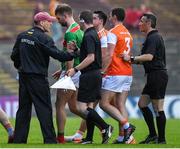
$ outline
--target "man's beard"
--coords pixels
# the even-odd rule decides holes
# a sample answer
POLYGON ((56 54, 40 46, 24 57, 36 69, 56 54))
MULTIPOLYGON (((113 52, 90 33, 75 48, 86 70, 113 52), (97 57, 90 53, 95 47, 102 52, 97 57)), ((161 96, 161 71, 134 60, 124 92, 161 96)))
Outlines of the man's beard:
POLYGON ((66 22, 62 22, 60 23, 63 27, 67 27, 67 23, 66 22))

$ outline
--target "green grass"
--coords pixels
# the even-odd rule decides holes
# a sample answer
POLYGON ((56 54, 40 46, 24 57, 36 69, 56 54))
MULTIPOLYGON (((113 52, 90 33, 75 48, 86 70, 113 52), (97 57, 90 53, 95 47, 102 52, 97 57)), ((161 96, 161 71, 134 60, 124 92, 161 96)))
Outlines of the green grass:
MULTIPOLYGON (((7 144, 7 134, 3 127, 1 125, 0 128, 0 148, 4 147, 9 148, 14 148, 18 147, 27 148, 33 147, 44 148, 107 148, 127 148, 167 148, 165 147, 171 148, 176 147, 180 148, 180 128, 179 130, 180 124, 180 119, 173 119, 167 120, 166 133, 167 140, 167 144, 165 145, 158 145, 154 144, 146 145, 139 144, 133 145, 122 145, 112 144, 112 141, 117 137, 118 133, 118 127, 117 122, 110 118, 106 119, 105 120, 109 123, 114 126, 114 132, 112 137, 108 144, 100 144, 101 142, 101 137, 98 129, 95 130, 94 139, 94 144, 90 145, 85 145, 69 143, 63 144, 55 144, 51 145, 47 144, 43 144, 42 136, 38 121, 36 118, 32 118, 30 131, 29 133, 28 144, 7 144)), ((144 122, 142 119, 131 119, 130 122, 134 124, 136 126, 136 130, 134 134, 134 138, 135 137, 137 142, 141 141, 146 136, 148 132, 144 122)), ((78 118, 68 118, 65 133, 65 135, 73 135, 78 128, 79 127, 80 119, 78 118)), ((13 124, 14 126, 14 120, 10 120, 13 124)), ((54 124, 56 124, 55 121, 54 124)))

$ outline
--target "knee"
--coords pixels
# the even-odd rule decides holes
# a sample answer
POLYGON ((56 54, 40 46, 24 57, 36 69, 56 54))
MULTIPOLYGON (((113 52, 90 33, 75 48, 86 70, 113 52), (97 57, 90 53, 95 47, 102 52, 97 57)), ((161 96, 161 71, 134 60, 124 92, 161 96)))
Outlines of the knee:
POLYGON ((69 106, 69 109, 72 113, 77 114, 78 112, 77 107, 75 106, 69 106))
POLYGON ((55 104, 56 110, 57 111, 64 111, 65 109, 65 105, 61 103, 58 101, 57 100, 55 104))
POLYGON ((108 103, 102 100, 99 102, 99 104, 100 108, 104 110, 108 107, 108 103))
POLYGON ((142 105, 140 101, 138 101, 138 107, 141 108, 142 108, 142 105))
POLYGON ((153 104, 152 107, 153 105, 153 109, 156 116, 158 116, 158 112, 165 110, 163 108, 158 106, 159 105, 153 104))
POLYGON ((140 109, 143 108, 147 106, 143 101, 143 100, 140 99, 138 102, 138 106, 140 109))
POLYGON ((161 112, 159 111, 164 111, 164 103, 162 104, 158 104, 160 103, 154 104, 153 102, 153 107, 154 111, 161 112))
POLYGON ((84 114, 87 109, 86 107, 82 107, 78 106, 77 109, 77 110, 80 114, 84 114))
POLYGON ((125 109, 125 104, 121 102, 120 103, 119 102, 117 106, 116 104, 116 106, 120 111, 124 109, 125 109))

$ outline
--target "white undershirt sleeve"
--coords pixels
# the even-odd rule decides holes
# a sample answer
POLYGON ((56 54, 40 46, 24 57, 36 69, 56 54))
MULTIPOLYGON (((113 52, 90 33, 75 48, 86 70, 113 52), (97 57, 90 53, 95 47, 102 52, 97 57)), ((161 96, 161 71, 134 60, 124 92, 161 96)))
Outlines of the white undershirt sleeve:
POLYGON ((107 43, 110 43, 115 45, 117 42, 117 37, 114 33, 110 32, 107 34, 107 43))
POLYGON ((101 48, 107 48, 107 36, 103 36, 100 40, 101 44, 101 48))

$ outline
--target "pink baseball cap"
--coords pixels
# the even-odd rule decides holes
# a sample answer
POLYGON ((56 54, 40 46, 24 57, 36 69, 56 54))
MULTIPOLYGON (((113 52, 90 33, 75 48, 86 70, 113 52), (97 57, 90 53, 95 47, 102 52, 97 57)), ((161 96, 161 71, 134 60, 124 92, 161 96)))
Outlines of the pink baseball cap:
POLYGON ((37 13, 34 17, 34 20, 37 21, 42 21, 46 20, 50 22, 52 22, 56 21, 56 17, 50 16, 50 14, 46 12, 41 12, 37 13))

